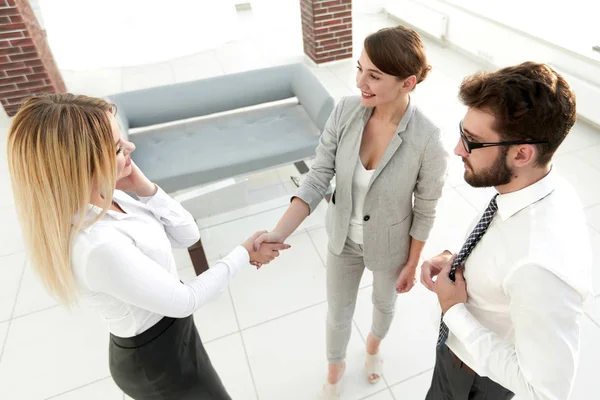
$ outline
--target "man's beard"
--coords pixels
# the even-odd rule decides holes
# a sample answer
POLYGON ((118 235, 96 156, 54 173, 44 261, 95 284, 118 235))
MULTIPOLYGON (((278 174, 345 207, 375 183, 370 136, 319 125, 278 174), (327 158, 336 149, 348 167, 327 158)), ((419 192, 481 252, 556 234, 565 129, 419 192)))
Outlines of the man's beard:
POLYGON ((508 166, 506 162, 506 156, 508 152, 508 149, 503 149, 498 156, 492 165, 484 169, 477 172, 474 171, 466 159, 462 159, 469 168, 470 169, 465 169, 464 176, 465 181, 470 185, 477 188, 498 186, 507 184, 510 182, 513 175, 513 171, 508 166))

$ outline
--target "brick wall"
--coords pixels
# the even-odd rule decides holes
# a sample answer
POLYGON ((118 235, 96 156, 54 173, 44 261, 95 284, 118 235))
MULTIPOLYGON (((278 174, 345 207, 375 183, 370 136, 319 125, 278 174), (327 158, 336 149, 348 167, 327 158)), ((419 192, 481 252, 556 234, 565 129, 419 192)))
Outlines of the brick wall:
POLYGON ((300 0, 304 48, 305 53, 316 63, 323 63, 352 57, 352 11, 351 0, 300 0))
POLYGON ((13 116, 26 98, 34 94, 51 93, 66 93, 66 88, 47 43, 45 33, 39 25, 28 0, 0 0, 0 102, 9 116, 13 116))

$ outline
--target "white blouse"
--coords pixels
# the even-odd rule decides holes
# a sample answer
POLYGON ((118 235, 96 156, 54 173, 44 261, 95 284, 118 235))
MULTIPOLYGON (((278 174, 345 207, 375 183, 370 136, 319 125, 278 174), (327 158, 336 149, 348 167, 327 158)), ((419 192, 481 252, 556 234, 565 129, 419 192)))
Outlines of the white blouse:
MULTIPOLYGON (((159 187, 155 196, 141 198, 137 201, 122 191, 114 191, 114 200, 125 213, 110 211, 98 221, 81 232, 75 240, 72 252, 72 267, 82 302, 98 311, 108 325, 111 333, 121 337, 130 337, 141 333, 153 326, 164 316, 178 318, 188 316, 228 287, 231 281, 243 267, 249 265, 249 254, 242 246, 238 246, 225 258, 187 284, 180 283, 171 247, 186 248, 199 241, 199 230, 191 214, 159 187)), ((101 212, 100 208, 90 205, 86 218, 93 218, 101 212)))
POLYGON ((352 200, 353 206, 348 233, 348 237, 354 242, 358 244, 363 244, 363 209, 368 186, 375 170, 367 170, 364 166, 359 156, 354 172, 352 186, 352 200))

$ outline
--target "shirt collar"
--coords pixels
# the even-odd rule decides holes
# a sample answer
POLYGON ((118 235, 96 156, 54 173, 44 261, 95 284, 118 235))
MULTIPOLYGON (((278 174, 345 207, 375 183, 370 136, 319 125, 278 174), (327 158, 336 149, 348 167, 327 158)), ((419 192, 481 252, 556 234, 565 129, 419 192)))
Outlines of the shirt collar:
MULTIPOLYGON (((102 212, 102 208, 88 203, 86 212, 84 218, 86 223, 91 222, 95 218, 102 212)), ((116 220, 122 220, 126 219, 130 217, 130 215, 126 213, 117 212, 109 209, 105 215, 112 218, 116 220)), ((75 215, 72 220, 72 225, 76 225, 78 221, 78 217, 79 216, 75 215)), ((84 228, 84 231, 88 232, 91 226, 86 227, 88 228, 84 228)), ((113 196, 115 199, 119 196, 115 193, 113 196)), ((122 206, 122 201, 120 201, 118 205, 122 206)), ((120 197, 119 200, 123 200, 120 197)))
MULTIPOLYGON (((410 96, 409 97, 409 102, 406 110, 402 118, 397 127, 396 134, 399 134, 405 131, 410 120, 416 108, 410 96)), ((363 115, 363 122, 365 126, 371 116, 374 108, 365 108, 365 112, 363 115)))
POLYGON ((504 221, 511 217, 518 212, 530 205, 546 197, 555 189, 557 182, 556 173, 551 170, 546 176, 537 182, 524 188, 514 192, 498 195, 496 199, 498 207, 498 212, 500 217, 504 221))

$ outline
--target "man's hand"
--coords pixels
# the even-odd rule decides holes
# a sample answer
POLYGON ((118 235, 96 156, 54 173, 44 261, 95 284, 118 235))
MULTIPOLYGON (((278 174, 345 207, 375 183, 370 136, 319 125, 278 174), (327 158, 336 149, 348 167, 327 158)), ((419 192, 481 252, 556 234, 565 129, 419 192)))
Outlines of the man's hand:
POLYGON ((463 271, 464 267, 460 266, 456 271, 455 282, 452 281, 449 276, 450 268, 456 255, 454 255, 444 268, 443 268, 434 284, 434 290, 437 295, 443 314, 444 314, 452 307, 457 304, 467 302, 467 291, 466 282, 464 278, 463 271))
POLYGON ((396 283, 396 292, 399 294, 404 293, 408 293, 412 289, 415 284, 417 280, 416 275, 417 265, 413 264, 408 264, 408 263, 403 266, 396 283))
POLYGON ((434 283, 433 278, 437 276, 448 263, 451 265, 452 254, 447 251, 430 259, 425 261, 422 265, 421 270, 421 282, 425 287, 431 291, 434 291, 434 283))

